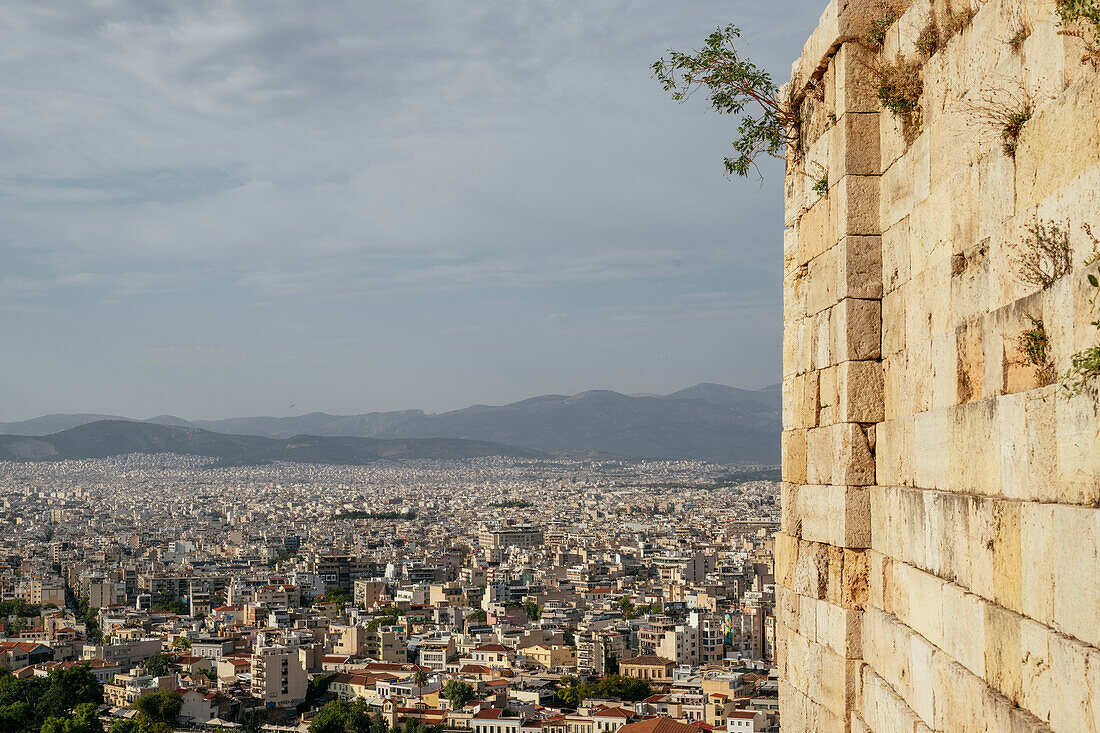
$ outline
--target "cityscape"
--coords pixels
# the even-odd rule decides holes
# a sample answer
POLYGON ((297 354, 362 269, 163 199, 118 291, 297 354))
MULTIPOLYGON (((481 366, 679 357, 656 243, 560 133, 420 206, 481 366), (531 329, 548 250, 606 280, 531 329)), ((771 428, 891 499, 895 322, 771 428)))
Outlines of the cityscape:
POLYGON ((411 724, 488 732, 534 731, 602 733, 655 718, 735 731, 771 729, 777 712, 773 535, 779 526, 779 484, 737 477, 742 469, 692 461, 487 459, 382 461, 365 466, 273 463, 265 466, 212 467, 213 460, 186 456, 133 454, 106 459, 0 464, 0 596, 5 615, 0 642, 0 664, 20 678, 43 678, 84 665, 101 685, 110 716, 127 722, 141 696, 169 693, 180 703, 174 726, 305 728, 333 701, 358 702, 393 726, 411 724))

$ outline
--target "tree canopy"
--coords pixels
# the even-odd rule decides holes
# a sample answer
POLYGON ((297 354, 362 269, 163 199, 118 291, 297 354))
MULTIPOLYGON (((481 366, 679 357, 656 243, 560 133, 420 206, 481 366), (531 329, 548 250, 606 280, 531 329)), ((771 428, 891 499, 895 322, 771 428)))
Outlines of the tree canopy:
MULTIPOLYGON (((36 677, 21 679, 0 668, 0 730, 4 733, 29 733, 39 731, 50 718, 64 720, 73 717, 75 709, 85 704, 96 706, 103 701, 102 689, 87 665, 80 665, 65 669, 54 669, 46 678, 36 677)), ((54 733, 63 733, 54 722, 54 733)))

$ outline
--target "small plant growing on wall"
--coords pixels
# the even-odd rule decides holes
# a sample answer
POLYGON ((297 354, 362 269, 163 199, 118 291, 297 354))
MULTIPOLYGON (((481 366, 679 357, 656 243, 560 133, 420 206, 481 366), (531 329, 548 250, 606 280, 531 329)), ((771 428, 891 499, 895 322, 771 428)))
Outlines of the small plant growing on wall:
POLYGON ((1057 371, 1049 356, 1050 341, 1042 320, 1026 314, 1032 325, 1020 335, 1017 342, 1017 346, 1020 356, 1018 363, 1034 367, 1037 385, 1043 387, 1053 384, 1057 379, 1057 371))
POLYGON ((1037 285, 1045 289, 1069 272, 1071 264, 1071 253, 1068 232, 1053 222, 1035 221, 1027 227, 1028 235, 1014 257, 1018 277, 1024 284, 1037 285))
MULTIPOLYGON (((1080 394, 1088 385, 1089 381, 1100 375, 1100 344, 1075 353, 1071 358, 1071 365, 1065 376, 1067 392, 1070 396, 1080 394)), ((1089 225, 1085 224, 1083 229, 1094 245, 1093 253, 1085 260, 1085 275, 1088 285, 1092 288, 1090 301, 1094 312, 1100 305, 1100 241, 1093 233, 1089 225)), ((1091 323, 1100 332, 1100 320, 1091 323)))
POLYGON ((829 184, 827 175, 815 181, 815 183, 812 190, 820 197, 824 197, 828 192, 829 184))
POLYGON ((1015 110, 1008 111, 1001 127, 1002 148, 1007 155, 1014 156, 1016 151, 1019 136, 1025 123, 1030 120, 1033 112, 1030 104, 1015 110))
POLYGON ((946 44, 950 39, 964 31, 972 22, 976 12, 973 8, 968 6, 960 10, 949 13, 944 24, 943 35, 943 43, 946 44))
POLYGON ((940 32, 938 27, 934 21, 930 21, 924 28, 918 36, 915 46, 919 53, 926 57, 932 56, 938 49, 940 45, 940 32))
POLYGON ((898 57, 891 63, 871 63, 870 68, 877 78, 878 84, 878 97, 881 105, 898 117, 910 117, 918 111, 923 85, 920 73, 920 63, 898 57))
POLYGON ((1079 38, 1084 42, 1086 49, 1081 62, 1100 65, 1100 0, 1057 0, 1057 11, 1061 26, 1060 34, 1079 38))
POLYGON ((1025 125, 1032 118, 1034 106, 1030 95, 1020 86, 1018 81, 1013 81, 1017 89, 1013 90, 1002 88, 982 88, 964 110, 975 124, 995 132, 999 138, 1003 152, 1011 158, 1015 155, 1019 139, 1025 125))
POLYGON ((737 136, 733 142, 734 155, 723 159, 727 174, 745 177, 752 170, 758 170, 755 163, 761 154, 783 159, 787 146, 798 147, 800 116, 794 104, 778 100, 778 88, 768 73, 740 54, 736 45, 741 36, 740 29, 731 24, 712 33, 705 41, 701 49, 688 53, 669 50, 668 58, 663 57, 652 64, 653 74, 676 102, 684 102, 700 90, 704 90, 711 108, 720 114, 731 114, 740 118, 737 136))
POLYGON ((902 4, 896 0, 871 0, 858 9, 851 19, 854 30, 853 34, 863 46, 875 51, 881 51, 884 47, 888 31, 901 16, 902 4))
POLYGON ((1004 5, 1008 14, 1008 24, 1011 35, 1004 41, 1014 50, 1019 50, 1032 33, 1032 29, 1027 10, 1025 0, 1012 0, 1004 5))

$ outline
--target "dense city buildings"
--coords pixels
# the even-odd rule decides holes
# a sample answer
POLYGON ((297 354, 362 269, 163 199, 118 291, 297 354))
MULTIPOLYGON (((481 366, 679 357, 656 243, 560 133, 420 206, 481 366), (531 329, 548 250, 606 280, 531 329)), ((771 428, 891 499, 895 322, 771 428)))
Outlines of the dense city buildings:
POLYGON ((365 467, 298 464, 226 467, 204 459, 164 455, 45 463, 0 463, 0 665, 23 677, 46 676, 59 665, 87 666, 104 690, 102 716, 126 717, 140 698, 155 693, 180 697, 178 724, 215 726, 252 720, 304 729, 331 700, 362 701, 380 720, 495 732, 608 733, 658 718, 694 729, 763 730, 775 724, 776 682, 771 677, 774 643, 772 536, 779 525, 778 485, 726 467, 698 462, 486 459, 451 461, 381 461, 365 467))

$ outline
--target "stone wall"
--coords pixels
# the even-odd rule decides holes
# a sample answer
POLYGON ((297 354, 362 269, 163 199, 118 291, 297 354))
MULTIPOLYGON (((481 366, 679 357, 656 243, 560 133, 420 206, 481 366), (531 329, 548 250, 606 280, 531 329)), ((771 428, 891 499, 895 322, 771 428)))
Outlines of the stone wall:
POLYGON ((901 0, 880 52, 861 38, 878 9, 867 0, 833 1, 794 66, 787 93, 803 112, 800 149, 789 153, 786 185, 783 488, 783 526, 777 538, 777 633, 783 731, 1067 731, 1100 731, 1100 442, 1100 403, 1095 386, 1073 397, 1059 384, 1041 386, 1036 367, 1022 363, 1017 341, 1034 316, 1044 323, 1055 368, 1064 374, 1072 354, 1100 342, 1083 267, 1094 246, 1083 225, 1100 235, 1100 70, 1082 62, 1082 42, 1059 33, 1054 0, 955 0, 901 0), (1046 221, 1070 235, 1072 271, 1045 287, 1022 282, 1017 258, 1029 251, 1029 226, 1046 221), (878 96, 882 68, 900 57, 920 63, 920 113, 901 117, 882 109, 878 96), (1025 99, 1034 105, 1014 155, 1006 153, 995 116, 1025 99), (941 30, 939 49, 918 51, 918 41, 932 23, 941 30))

